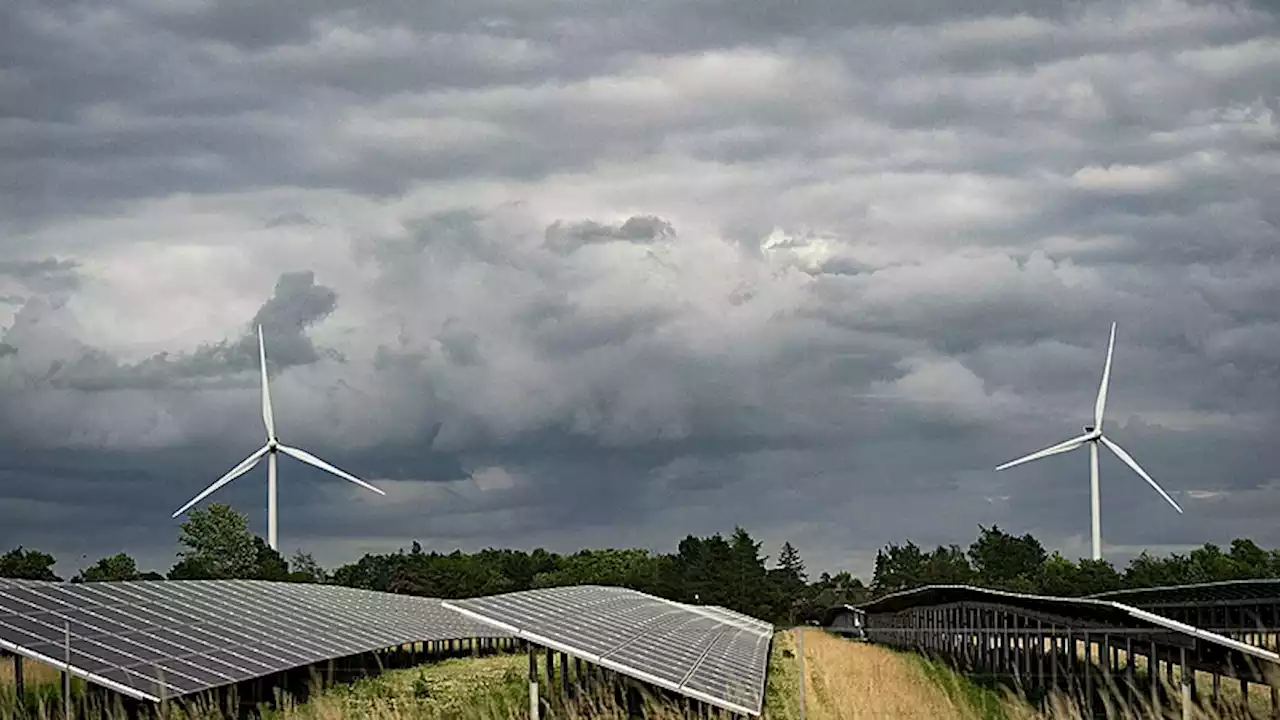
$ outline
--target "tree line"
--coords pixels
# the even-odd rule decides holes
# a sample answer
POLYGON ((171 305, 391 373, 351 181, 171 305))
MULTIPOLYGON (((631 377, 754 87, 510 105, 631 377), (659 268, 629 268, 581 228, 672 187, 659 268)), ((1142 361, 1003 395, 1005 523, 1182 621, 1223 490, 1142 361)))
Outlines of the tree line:
MULTIPOLYGON (((1143 552, 1120 571, 1106 560, 1070 561, 1057 552, 1051 554, 1030 534, 1019 536, 980 526, 978 538, 966 549, 954 544, 925 550, 909 541, 880 549, 869 585, 846 571, 810 579, 798 549, 784 542, 775 560, 762 553, 761 543, 739 526, 730 535, 686 536, 672 553, 656 553, 642 549, 587 549, 564 555, 543 550, 484 549, 475 553, 424 551, 418 542, 390 554, 367 554, 355 562, 328 571, 300 550, 288 561, 248 529, 248 517, 223 504, 214 504, 191 512, 181 528, 177 561, 167 573, 141 572, 132 556, 122 553, 99 560, 71 577, 70 582, 182 579, 252 579, 333 584, 371 590, 447 598, 462 598, 546 587, 582 584, 623 586, 676 601, 722 606, 782 625, 819 620, 824 610, 838 604, 856 604, 879 596, 929 584, 965 584, 1029 593, 1073 597, 1120 589, 1251 578, 1280 578, 1280 550, 1264 550, 1248 539, 1235 539, 1226 551, 1212 544, 1160 558, 1143 552)), ((53 555, 20 547, 0 556, 0 577, 58 581, 53 555)))

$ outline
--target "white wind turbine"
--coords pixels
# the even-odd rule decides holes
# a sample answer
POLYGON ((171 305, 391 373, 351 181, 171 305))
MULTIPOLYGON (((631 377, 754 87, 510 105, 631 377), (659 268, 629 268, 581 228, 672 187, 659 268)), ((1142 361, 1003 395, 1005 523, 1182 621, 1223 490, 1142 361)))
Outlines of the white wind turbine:
POLYGON ((1103 418, 1107 395, 1115 337, 1116 324, 1112 322, 1107 357, 1095 406, 1094 425, 1084 427, 1085 434, 999 466, 995 470, 1001 470, 1048 456, 1071 451, 1087 443, 1090 450, 1092 544, 1092 556, 1094 560, 1101 560, 1100 497, 1098 460, 1098 443, 1105 445, 1121 460, 1140 476, 1180 513, 1184 513, 1182 509, 1137 463, 1126 451, 1102 433, 1103 418))
POLYGON ((268 545, 277 551, 277 453, 283 453, 312 466, 385 496, 383 491, 303 450, 281 444, 276 436, 267 375, 265 350, 262 327, 258 325, 258 332, 262 386, 262 413, 267 436, 267 443, 244 460, 174 513, 172 517, 177 517, 208 496, 255 467, 265 455, 268 459, 268 545))

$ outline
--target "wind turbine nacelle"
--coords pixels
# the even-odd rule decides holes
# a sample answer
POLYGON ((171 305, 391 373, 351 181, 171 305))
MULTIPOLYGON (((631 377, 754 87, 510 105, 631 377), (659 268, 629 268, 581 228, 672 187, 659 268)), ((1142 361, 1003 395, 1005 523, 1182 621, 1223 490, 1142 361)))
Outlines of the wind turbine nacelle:
POLYGON ((1083 430, 1086 434, 1094 432, 1095 428, 1091 425, 1084 425, 1083 430))

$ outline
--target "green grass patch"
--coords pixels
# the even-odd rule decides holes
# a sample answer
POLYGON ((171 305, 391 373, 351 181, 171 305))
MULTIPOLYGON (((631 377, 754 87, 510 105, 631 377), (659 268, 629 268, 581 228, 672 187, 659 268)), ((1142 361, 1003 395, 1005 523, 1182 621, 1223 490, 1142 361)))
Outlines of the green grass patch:
POLYGON ((791 633, 783 631, 775 634, 771 645, 766 682, 763 717, 769 720, 798 720, 799 669, 791 633))
POLYGON ((967 677, 957 673, 949 667, 942 663, 915 653, 903 653, 916 663, 927 679, 939 687, 953 704, 970 709, 975 715, 983 720, 1008 720, 1006 705, 1009 700, 1007 694, 1000 690, 982 685, 967 677))
POLYGON ((330 687, 301 705, 287 704, 263 714, 264 720, 285 720, 302 717, 383 717, 412 719, 485 717, 506 718, 517 714, 528 706, 528 691, 525 656, 512 654, 477 658, 454 658, 412 668, 390 670, 377 675, 360 678, 349 684, 330 687))

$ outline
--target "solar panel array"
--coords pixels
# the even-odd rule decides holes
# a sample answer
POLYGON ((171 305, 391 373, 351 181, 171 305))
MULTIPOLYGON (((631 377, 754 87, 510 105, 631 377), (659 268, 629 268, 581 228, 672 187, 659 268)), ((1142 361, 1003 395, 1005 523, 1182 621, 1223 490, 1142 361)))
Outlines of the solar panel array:
POLYGON ((518 592, 461 601, 445 601, 442 605, 543 646, 552 648, 635 678, 738 713, 760 715, 773 625, 722 608, 684 605, 623 588, 594 586, 576 586, 518 592))
POLYGON ((107 582, 78 584, 0 581, 0 647, 61 667, 64 661, 64 627, 70 626, 71 673, 137 699, 155 701, 194 693, 311 664, 413 642, 503 636, 507 634, 443 608, 439 599, 390 594, 326 585, 230 580, 220 581, 107 582))
POLYGON ((19 586, 38 586, 50 584, 50 581, 46 581, 6 578, 0 578, 0 588, 19 586))
POLYGON ((1280 603, 1280 579, 1248 579, 1158 587, 1111 591, 1088 596, 1094 599, 1114 601, 1137 607, 1210 605, 1221 603, 1280 603))

